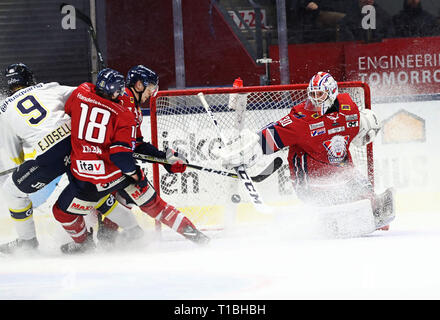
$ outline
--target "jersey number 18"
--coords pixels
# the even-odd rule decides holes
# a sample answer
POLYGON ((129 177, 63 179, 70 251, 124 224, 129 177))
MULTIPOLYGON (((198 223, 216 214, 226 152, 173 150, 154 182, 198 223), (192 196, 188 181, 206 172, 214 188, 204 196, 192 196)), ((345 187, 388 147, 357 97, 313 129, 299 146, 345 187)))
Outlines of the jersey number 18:
POLYGON ((95 107, 91 109, 90 115, 89 112, 89 105, 82 103, 80 105, 81 109, 81 113, 79 125, 78 138, 84 140, 94 143, 103 143, 105 139, 106 131, 106 127, 109 121, 111 113, 107 110, 95 107))

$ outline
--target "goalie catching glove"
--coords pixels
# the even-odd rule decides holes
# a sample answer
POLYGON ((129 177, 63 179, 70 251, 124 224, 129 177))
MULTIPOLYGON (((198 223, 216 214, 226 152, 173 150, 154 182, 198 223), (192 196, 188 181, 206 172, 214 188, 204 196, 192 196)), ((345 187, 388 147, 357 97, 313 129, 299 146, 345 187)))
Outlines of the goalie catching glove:
POLYGON ((359 132, 353 140, 352 139, 352 144, 358 147, 363 146, 373 141, 381 128, 379 121, 376 115, 372 110, 368 109, 360 110, 359 132))
POLYGON ((259 141, 259 136, 255 133, 247 129, 243 129, 240 134, 232 139, 223 147, 213 151, 214 154, 221 158, 223 167, 230 170, 239 166, 243 165, 247 168, 252 167, 259 159, 262 154, 262 150, 259 141))

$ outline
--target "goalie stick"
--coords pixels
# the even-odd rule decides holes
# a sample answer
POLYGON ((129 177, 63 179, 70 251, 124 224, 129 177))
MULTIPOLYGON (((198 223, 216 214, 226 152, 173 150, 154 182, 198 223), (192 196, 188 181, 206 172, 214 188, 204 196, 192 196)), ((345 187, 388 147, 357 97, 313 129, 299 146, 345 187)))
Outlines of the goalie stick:
MULTIPOLYGON (((272 212, 271 208, 264 203, 262 198, 255 187, 252 180, 247 173, 245 167, 242 165, 234 168, 238 176, 250 198, 256 210, 263 213, 270 213, 272 212)), ((210 107, 207 102, 202 91, 197 94, 202 104, 209 116, 212 122, 216 129, 218 137, 220 138, 222 145, 225 145, 225 140, 218 124, 217 120, 212 112, 210 107)))
MULTIPOLYGON (((251 177, 251 180, 255 182, 261 182, 263 181, 275 172, 282 166, 283 160, 279 157, 277 157, 259 174, 255 176, 251 177)), ((203 171, 233 178, 239 178, 238 174, 231 172, 224 171, 211 168, 208 168, 193 164, 188 164, 187 162, 186 166, 197 170, 203 171)), ((158 158, 153 156, 142 154, 137 153, 133 153, 133 158, 143 161, 166 164, 170 164, 166 159, 158 158)))
POLYGON ((96 33, 91 20, 90 17, 85 14, 81 11, 77 9, 72 5, 66 3, 62 3, 60 7, 60 12, 64 6, 69 5, 75 8, 75 12, 77 17, 81 20, 87 24, 88 29, 87 29, 90 36, 94 44, 97 53, 98 61, 98 66, 99 70, 106 68, 106 65, 104 61, 103 56, 98 44, 96 33))

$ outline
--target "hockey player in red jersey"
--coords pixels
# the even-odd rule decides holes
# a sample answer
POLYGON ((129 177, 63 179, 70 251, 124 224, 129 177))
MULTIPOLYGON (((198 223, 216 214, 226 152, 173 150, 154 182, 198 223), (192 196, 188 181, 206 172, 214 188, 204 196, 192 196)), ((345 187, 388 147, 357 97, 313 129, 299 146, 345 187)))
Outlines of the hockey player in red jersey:
POLYGON ((289 147, 288 160, 291 176, 297 196, 308 204, 324 206, 354 202, 364 199, 370 199, 377 229, 384 228, 394 219, 392 190, 386 190, 382 195, 376 196, 370 182, 355 169, 349 148, 352 143, 357 146, 363 146, 372 141, 380 129, 380 125, 374 112, 367 109, 360 111, 348 93, 338 93, 337 83, 329 73, 319 71, 310 81, 307 90, 308 99, 290 109, 290 113, 276 122, 270 124, 258 133, 250 133, 239 138, 227 148, 220 152, 225 167, 231 168, 241 164, 252 166, 257 160, 261 154, 271 154, 286 147, 289 147))
POLYGON ((136 143, 136 121, 131 110, 123 105, 120 99, 125 91, 125 78, 118 72, 108 68, 103 70, 98 74, 96 86, 90 83, 85 83, 79 86, 71 95, 65 106, 66 111, 72 118, 71 140, 72 144, 71 163, 71 171, 69 175, 69 184, 60 195, 57 202, 53 207, 53 214, 74 241, 61 246, 62 253, 73 253, 87 251, 95 247, 92 235, 85 226, 83 215, 87 214, 94 210, 107 195, 114 194, 126 204, 139 206, 141 210, 146 212, 155 217, 166 217, 166 223, 180 233, 194 241, 202 241, 207 238, 196 229, 191 222, 173 207, 163 205, 140 168, 136 166, 132 153, 136 143))
MULTIPOLYGON (((136 121, 136 141, 135 152, 143 154, 150 155, 160 158, 166 159, 169 164, 164 164, 164 166, 169 173, 183 173, 186 169, 186 160, 170 148, 165 151, 161 151, 148 142, 144 141, 141 129, 142 120, 143 118, 140 106, 148 100, 148 98, 156 94, 158 90, 158 85, 159 79, 156 73, 142 65, 138 65, 131 68, 128 72, 126 79, 126 86, 122 101, 123 106, 132 112, 136 121)), ((147 205, 140 207, 142 211, 180 233, 185 237, 196 242, 204 242, 209 241, 207 237, 196 229, 192 223, 181 212, 171 205, 167 203, 158 195, 150 184, 148 184, 149 191, 151 194, 151 198, 147 205), (182 220, 180 228, 175 222, 182 220), (174 214, 176 218, 171 218, 174 214)), ((109 232, 118 227, 117 224, 112 224, 104 218, 105 226, 109 232)), ((120 203, 124 203, 123 199, 118 198, 120 203)), ((129 203, 125 203, 128 206, 132 205, 129 203)))

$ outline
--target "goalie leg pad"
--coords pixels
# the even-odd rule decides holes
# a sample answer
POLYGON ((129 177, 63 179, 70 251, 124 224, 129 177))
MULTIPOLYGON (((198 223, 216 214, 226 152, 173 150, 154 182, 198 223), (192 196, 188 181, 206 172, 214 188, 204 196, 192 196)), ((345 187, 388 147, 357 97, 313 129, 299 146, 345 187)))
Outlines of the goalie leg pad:
MULTIPOLYGON (((395 209, 394 190, 393 188, 389 188, 379 195, 375 197, 373 204, 374 210, 374 215, 377 229, 381 229, 388 226, 395 218, 395 209)), ((388 229, 383 229, 386 230, 388 229)))
POLYGON ((359 201, 326 207, 316 206, 308 206, 307 209, 310 213, 317 216, 318 226, 319 233, 327 236, 339 238, 359 237, 374 232, 377 228, 370 200, 366 199, 359 201))

